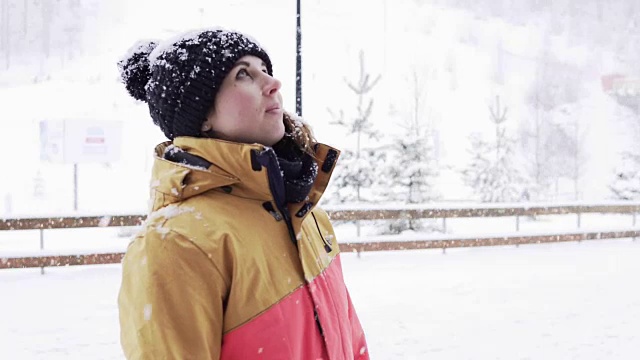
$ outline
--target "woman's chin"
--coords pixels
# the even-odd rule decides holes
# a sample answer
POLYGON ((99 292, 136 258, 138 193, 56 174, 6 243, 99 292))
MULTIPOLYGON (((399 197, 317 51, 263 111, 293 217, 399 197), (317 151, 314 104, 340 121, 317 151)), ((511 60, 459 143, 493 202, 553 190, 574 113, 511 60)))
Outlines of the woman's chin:
POLYGON ((280 136, 275 136, 263 142, 264 145, 271 147, 275 145, 277 143, 283 138, 284 134, 284 133, 280 136))

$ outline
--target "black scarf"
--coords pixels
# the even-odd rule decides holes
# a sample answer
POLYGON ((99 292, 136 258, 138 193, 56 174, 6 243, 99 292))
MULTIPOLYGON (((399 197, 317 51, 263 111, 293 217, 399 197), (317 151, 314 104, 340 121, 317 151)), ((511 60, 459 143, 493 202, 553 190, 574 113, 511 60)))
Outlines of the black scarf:
POLYGON ((272 147, 278 157, 278 162, 282 173, 285 187, 285 199, 287 203, 296 203, 304 201, 307 197, 312 187, 317 175, 318 168, 315 159, 310 155, 302 151, 299 146, 295 142, 290 134, 286 133, 284 137, 272 147))

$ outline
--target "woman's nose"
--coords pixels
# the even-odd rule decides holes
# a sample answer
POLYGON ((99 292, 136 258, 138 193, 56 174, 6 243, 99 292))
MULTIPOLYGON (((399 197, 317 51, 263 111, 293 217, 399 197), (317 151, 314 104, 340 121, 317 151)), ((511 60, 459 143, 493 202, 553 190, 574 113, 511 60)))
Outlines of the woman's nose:
POLYGON ((270 76, 266 76, 266 83, 263 91, 265 95, 272 95, 278 92, 281 87, 281 81, 275 78, 270 76))

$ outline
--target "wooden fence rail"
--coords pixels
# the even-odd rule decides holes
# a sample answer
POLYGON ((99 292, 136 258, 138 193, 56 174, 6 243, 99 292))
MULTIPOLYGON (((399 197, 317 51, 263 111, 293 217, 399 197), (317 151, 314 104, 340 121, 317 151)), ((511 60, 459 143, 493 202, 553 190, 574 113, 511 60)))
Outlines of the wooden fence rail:
MULTIPOLYGON (((601 205, 572 205, 508 207, 490 206, 475 208, 452 208, 444 207, 397 209, 384 208, 372 209, 334 209, 327 211, 333 221, 380 220, 434 218, 448 218, 526 216, 580 214, 587 213, 633 214, 633 227, 636 223, 636 213, 640 212, 640 204, 618 203, 601 205)), ((535 235, 482 236, 471 238, 461 236, 457 238, 436 239, 385 241, 379 238, 375 241, 368 241, 364 237, 359 241, 340 243, 341 252, 350 252, 422 249, 441 249, 465 247, 512 245, 622 238, 634 238, 640 236, 640 229, 623 229, 611 231, 581 231, 543 234, 535 235)), ((144 220, 145 215, 108 215, 104 216, 80 216, 45 218, 40 217, 0 219, 0 230, 41 230, 41 237, 44 230, 66 228, 117 227, 139 226, 144 220)), ((3 257, 0 253, 0 269, 102 264, 120 263, 125 253, 112 252, 108 253, 73 255, 11 256, 3 257)))
MULTIPOLYGON (((635 217, 635 213, 640 213, 640 203, 614 203, 601 205, 564 205, 503 207, 499 206, 473 207, 417 207, 405 209, 380 208, 362 209, 342 209, 328 207, 327 212, 331 220, 338 221, 373 220, 413 219, 428 218, 459 218, 482 217, 506 217, 602 213, 630 214, 635 217)), ((0 218, 0 231, 7 230, 21 230, 100 227, 119 227, 140 225, 147 216, 139 214, 127 215, 76 216, 56 217, 46 217, 0 218)))

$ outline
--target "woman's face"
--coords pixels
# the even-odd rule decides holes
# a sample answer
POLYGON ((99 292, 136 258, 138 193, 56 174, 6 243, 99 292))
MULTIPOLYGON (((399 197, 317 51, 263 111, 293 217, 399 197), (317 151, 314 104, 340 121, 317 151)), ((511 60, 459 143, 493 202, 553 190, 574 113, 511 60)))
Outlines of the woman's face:
POLYGON ((285 132, 283 120, 282 97, 279 91, 282 83, 268 74, 267 69, 263 61, 255 56, 248 55, 239 59, 223 81, 214 101, 214 105, 202 127, 203 131, 213 130, 216 138, 243 143, 258 143, 268 146, 272 146, 282 138, 285 132))

